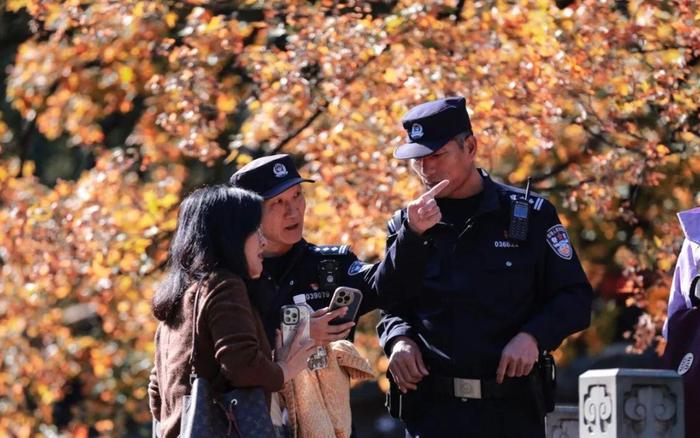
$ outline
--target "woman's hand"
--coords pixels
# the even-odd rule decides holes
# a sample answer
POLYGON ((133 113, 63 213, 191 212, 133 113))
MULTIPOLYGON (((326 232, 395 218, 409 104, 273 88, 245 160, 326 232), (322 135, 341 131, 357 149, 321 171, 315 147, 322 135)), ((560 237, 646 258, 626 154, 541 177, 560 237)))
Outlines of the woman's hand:
POLYGON ((314 342, 310 339, 304 339, 303 330, 299 330, 300 324, 296 329, 292 340, 288 346, 284 346, 282 342, 282 334, 279 328, 276 332, 276 362, 282 368, 284 375, 284 382, 288 382, 304 369, 307 368, 307 362, 309 357, 316 349, 314 342))

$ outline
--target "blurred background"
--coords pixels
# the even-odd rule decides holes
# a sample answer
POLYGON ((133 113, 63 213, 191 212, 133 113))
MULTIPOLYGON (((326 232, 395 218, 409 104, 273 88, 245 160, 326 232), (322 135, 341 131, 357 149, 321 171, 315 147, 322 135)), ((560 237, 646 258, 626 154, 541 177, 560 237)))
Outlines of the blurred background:
MULTIPOLYGON (((700 11, 696 0, 338 1, 101 0, 0 0, 0 403, 1 436, 150 436, 146 384, 152 361, 155 324, 149 303, 162 273, 180 199, 198 186, 226 181, 233 171, 256 157, 282 152, 293 154, 303 173, 320 181, 305 188, 308 203, 305 238, 315 242, 351 244, 360 258, 375 262, 383 255, 386 219, 421 189, 404 164, 392 158, 392 149, 402 142, 401 115, 418 102, 451 95, 465 95, 480 150, 479 163, 497 179, 520 187, 531 176, 534 188, 557 206, 596 292, 592 327, 569 338, 555 353, 561 368, 558 401, 576 403, 577 375, 589 368, 656 367, 664 345, 659 335, 665 316, 669 285, 682 237, 676 213, 700 204, 700 11)), ((403 436, 382 407, 387 363, 374 334, 377 315, 365 315, 355 343, 371 361, 379 377, 353 388, 354 421, 361 437, 403 436)))

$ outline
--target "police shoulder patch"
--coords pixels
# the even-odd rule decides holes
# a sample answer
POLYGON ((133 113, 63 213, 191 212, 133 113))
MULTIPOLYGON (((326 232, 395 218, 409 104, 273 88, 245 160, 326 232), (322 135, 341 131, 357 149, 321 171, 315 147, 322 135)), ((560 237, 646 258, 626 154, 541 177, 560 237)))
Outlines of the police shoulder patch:
POLYGON ((568 234, 562 224, 558 224, 548 229, 546 233, 546 240, 552 250, 561 258, 565 260, 571 260, 573 256, 573 251, 568 234))
POLYGON ((359 260, 355 260, 349 267, 347 272, 349 276, 353 276, 358 274, 363 271, 366 267, 371 265, 369 265, 361 262, 359 260))

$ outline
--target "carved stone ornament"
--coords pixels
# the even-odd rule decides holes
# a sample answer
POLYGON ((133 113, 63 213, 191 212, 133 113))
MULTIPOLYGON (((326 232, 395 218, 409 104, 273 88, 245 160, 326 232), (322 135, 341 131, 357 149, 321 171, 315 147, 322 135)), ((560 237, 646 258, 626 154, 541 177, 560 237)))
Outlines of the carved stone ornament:
POLYGON ((590 434, 594 434, 598 433, 605 434, 611 426, 613 419, 613 402, 606 385, 592 385, 588 387, 586 395, 584 396, 583 411, 583 418, 584 424, 590 434))
POLYGON ((624 394, 623 409, 625 420, 630 422, 631 429, 640 435, 649 436, 662 436, 671 430, 675 422, 675 417, 677 413, 677 403, 676 398, 666 386, 649 386, 633 385, 630 391, 624 394))

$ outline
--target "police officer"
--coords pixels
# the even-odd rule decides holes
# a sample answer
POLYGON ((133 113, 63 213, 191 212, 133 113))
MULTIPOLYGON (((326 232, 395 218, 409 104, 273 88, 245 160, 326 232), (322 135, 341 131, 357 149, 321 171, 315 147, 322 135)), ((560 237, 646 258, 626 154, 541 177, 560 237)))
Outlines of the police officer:
POLYGON ((555 349, 565 337, 589 326, 592 290, 553 205, 543 198, 493 181, 486 172, 476 167, 477 143, 472 131, 463 97, 451 97, 422 104, 410 110, 402 120, 410 141, 395 150, 394 157, 407 160, 428 190, 389 220, 386 256, 375 275, 379 294, 393 301, 377 327, 381 343, 390 359, 389 368, 392 379, 390 411, 404 420, 408 436, 419 437, 469 436, 482 437, 544 437, 543 416, 553 405, 552 369, 540 353, 555 349))
POLYGON ((306 204, 301 184, 315 182, 300 176, 290 156, 283 153, 254 160, 237 171, 230 179, 231 185, 256 192, 264 198, 261 230, 267 242, 264 254, 263 271, 261 279, 249 285, 253 291, 251 296, 260 309, 268 336, 273 342, 276 329, 280 327, 280 309, 283 305, 292 304, 294 295, 305 294, 306 302, 316 311, 310 321, 311 337, 320 344, 347 338, 356 323, 352 322, 334 326, 328 322, 344 313, 344 308, 329 313, 328 308, 334 290, 341 285, 358 289, 364 294, 358 316, 377 308, 376 292, 371 286, 376 266, 360 262, 348 245, 317 245, 302 239, 306 204))

